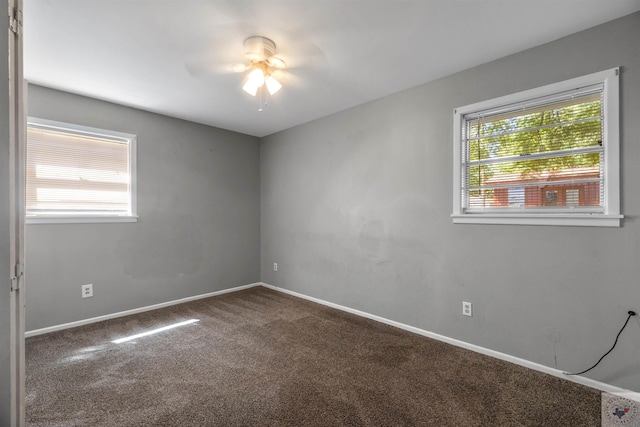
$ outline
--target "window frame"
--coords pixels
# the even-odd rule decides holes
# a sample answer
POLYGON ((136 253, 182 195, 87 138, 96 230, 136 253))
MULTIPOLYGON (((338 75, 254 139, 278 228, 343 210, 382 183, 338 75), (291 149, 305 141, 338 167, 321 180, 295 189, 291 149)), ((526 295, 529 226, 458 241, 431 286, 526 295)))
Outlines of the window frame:
MULTIPOLYGON (((130 212, 124 215, 104 214, 80 215, 67 214, 55 215, 29 215, 25 207, 25 218, 26 224, 45 224, 94 223, 112 223, 137 222, 137 159, 136 155, 137 149, 137 135, 104 129, 28 116, 27 121, 27 129, 31 127, 58 131, 81 136, 91 136, 106 139, 125 141, 128 147, 130 180, 129 184, 130 212)), ((24 145, 28 148, 28 138, 24 145)))
POLYGON ((453 158, 453 212, 451 216, 454 224, 546 225, 620 227, 623 216, 620 212, 619 121, 619 67, 611 69, 520 92, 464 106, 453 109, 453 139, 454 143, 453 158), (604 201, 602 213, 588 212, 546 212, 532 208, 524 208, 520 211, 498 212, 494 209, 483 212, 466 212, 462 204, 464 171, 461 163, 462 143, 462 127, 465 122, 465 115, 498 108, 560 93, 596 84, 603 84, 603 103, 604 115, 603 119, 604 177, 604 201))

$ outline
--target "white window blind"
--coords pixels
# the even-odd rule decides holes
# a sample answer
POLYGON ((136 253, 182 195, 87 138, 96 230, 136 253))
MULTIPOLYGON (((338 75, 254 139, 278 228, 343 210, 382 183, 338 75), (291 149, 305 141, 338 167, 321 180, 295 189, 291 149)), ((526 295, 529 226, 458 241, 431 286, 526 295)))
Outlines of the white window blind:
POLYGON ((26 210, 28 218, 48 217, 61 218, 86 217, 118 217, 135 215, 134 208, 134 150, 135 136, 133 135, 36 119, 29 119, 27 132, 26 169, 26 210))
POLYGON ((613 69, 454 109, 454 210, 452 216, 456 223, 556 225, 588 225, 619 226, 621 217, 619 207, 619 126, 618 69, 613 69))
POLYGON ((505 210, 513 209, 514 204, 509 202, 509 191, 516 188, 524 188, 524 200, 517 208, 532 208, 559 211, 578 208, 591 212, 603 212, 604 191, 604 154, 602 130, 603 126, 603 85, 600 84, 543 98, 510 105, 500 109, 476 112, 463 116, 462 163, 463 181, 462 194, 464 210, 470 211, 489 208, 505 210), (572 196, 578 189, 578 202, 576 207, 572 196))

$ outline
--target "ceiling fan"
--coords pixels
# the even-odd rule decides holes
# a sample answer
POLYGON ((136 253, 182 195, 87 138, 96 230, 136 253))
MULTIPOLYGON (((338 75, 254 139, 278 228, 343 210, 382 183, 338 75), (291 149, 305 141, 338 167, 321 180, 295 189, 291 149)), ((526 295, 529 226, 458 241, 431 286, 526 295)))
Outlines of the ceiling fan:
POLYGON ((281 89, 282 85, 273 75, 275 71, 286 68, 286 64, 282 58, 275 56, 276 46, 272 40, 262 36, 250 36, 244 42, 245 54, 249 61, 249 64, 238 64, 234 65, 234 71, 249 71, 242 89, 254 97, 261 88, 265 87, 269 94, 273 95, 281 89))
POLYGON ((218 38, 206 43, 208 46, 215 45, 217 49, 203 48, 186 60, 185 65, 189 74, 198 79, 206 79, 229 73, 246 73, 241 87, 247 94, 260 97, 260 107, 258 111, 262 111, 262 107, 267 105, 266 97, 276 94, 282 87, 284 83, 297 87, 318 81, 326 71, 326 54, 303 34, 296 34, 280 31, 276 33, 282 44, 276 53, 276 43, 270 38, 259 35, 251 35, 243 40, 243 51, 234 47, 237 39, 238 31, 234 27, 225 31, 219 30, 215 33, 222 34, 233 33, 231 37, 218 38), (228 43, 234 40, 234 44, 228 43))

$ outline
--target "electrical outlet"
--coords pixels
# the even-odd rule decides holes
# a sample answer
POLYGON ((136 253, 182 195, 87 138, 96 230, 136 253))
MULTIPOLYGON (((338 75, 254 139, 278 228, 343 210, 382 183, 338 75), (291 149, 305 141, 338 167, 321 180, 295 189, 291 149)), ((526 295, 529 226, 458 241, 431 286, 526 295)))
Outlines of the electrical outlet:
POLYGON ((279 264, 275 263, 273 265, 273 271, 278 271, 278 265, 279 264))
POLYGON ((86 298, 94 296, 93 295, 93 285, 91 284, 85 284, 87 285, 82 285, 81 289, 82 291, 82 298, 86 298))
POLYGON ((464 302, 463 300, 462 307, 463 305, 462 312, 463 315, 471 317, 472 315, 472 303, 470 302, 464 302))

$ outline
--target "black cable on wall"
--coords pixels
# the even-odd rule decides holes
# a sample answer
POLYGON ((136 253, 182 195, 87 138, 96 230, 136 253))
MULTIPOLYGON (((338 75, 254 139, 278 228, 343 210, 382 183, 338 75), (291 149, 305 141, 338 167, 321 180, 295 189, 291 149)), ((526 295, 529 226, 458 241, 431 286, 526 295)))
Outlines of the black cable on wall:
POLYGON ((618 333, 615 339, 613 346, 591 367, 580 372, 575 373, 563 372, 566 375, 580 375, 585 373, 591 370, 597 366, 615 347, 619 339, 620 335, 627 325, 632 316, 636 316, 636 312, 632 310, 628 311, 628 316, 623 326, 618 333))

